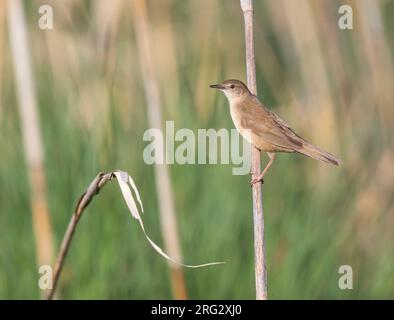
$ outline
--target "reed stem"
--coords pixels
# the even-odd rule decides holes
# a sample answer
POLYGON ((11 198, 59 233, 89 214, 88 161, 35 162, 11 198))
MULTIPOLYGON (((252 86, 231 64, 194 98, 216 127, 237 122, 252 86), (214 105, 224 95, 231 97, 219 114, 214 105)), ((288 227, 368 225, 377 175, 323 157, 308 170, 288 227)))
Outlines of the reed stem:
POLYGON ((71 218, 64 236, 62 242, 56 261, 53 276, 52 290, 48 290, 47 296, 47 300, 52 300, 55 294, 58 282, 64 263, 66 257, 74 235, 76 227, 84 211, 89 204, 93 198, 108 181, 112 180, 114 176, 112 172, 105 174, 100 172, 93 180, 85 191, 80 198, 78 202, 75 210, 71 217, 71 218))
MULTIPOLYGON (((160 97, 159 88, 156 78, 152 52, 150 34, 148 16, 145 0, 133 0, 132 5, 135 30, 138 50, 143 82, 148 110, 148 121, 151 128, 156 128, 162 131, 162 106, 160 97)), ((178 232, 178 228, 173 194, 168 165, 164 164, 155 164, 155 177, 156 189, 158 197, 159 211, 162 233, 165 247, 169 254, 171 256, 178 261, 182 261, 182 255, 178 232)), ((169 262, 172 289, 175 299, 182 300, 187 299, 187 294, 183 271, 181 267, 173 263, 169 262)))
MULTIPOLYGON (((262 184, 258 183, 254 183, 252 188, 253 206, 254 240, 255 262, 255 273, 256 295, 256 300, 267 300, 267 286, 266 263, 266 257, 264 235, 264 214, 262 202, 262 184)), ((245 32, 246 62, 247 82, 248 87, 251 92, 256 95, 257 94, 256 77, 256 71, 254 51, 253 28, 253 5, 252 0, 240 0, 241 8, 243 12, 245 32)), ((260 152, 257 148, 253 147, 252 152, 252 159, 251 172, 253 176, 258 176, 260 173, 260 165, 261 157, 260 152)))

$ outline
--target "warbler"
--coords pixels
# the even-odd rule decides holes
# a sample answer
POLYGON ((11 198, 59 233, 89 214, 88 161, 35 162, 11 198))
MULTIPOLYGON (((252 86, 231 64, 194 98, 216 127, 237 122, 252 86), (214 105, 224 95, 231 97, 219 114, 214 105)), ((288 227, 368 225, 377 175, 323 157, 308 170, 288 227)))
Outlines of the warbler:
POLYGON ((259 101, 258 97, 251 93, 247 86, 242 81, 231 79, 218 84, 209 85, 212 88, 218 89, 224 93, 228 100, 230 107, 231 116, 235 126, 239 133, 255 147, 262 151, 267 153, 270 159, 268 163, 259 176, 255 177, 252 176, 251 184, 264 181, 264 176, 274 161, 276 152, 297 152, 308 156, 314 159, 338 166, 343 163, 340 159, 329 153, 308 142, 297 134, 277 115, 266 107, 259 101))

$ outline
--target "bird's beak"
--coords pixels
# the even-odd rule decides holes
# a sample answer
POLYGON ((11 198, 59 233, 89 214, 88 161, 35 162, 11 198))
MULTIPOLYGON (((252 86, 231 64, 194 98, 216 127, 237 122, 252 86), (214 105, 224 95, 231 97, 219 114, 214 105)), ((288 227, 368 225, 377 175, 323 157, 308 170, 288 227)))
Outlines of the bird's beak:
POLYGON ((213 84, 209 86, 212 88, 218 89, 222 90, 225 89, 225 86, 221 84, 213 84))

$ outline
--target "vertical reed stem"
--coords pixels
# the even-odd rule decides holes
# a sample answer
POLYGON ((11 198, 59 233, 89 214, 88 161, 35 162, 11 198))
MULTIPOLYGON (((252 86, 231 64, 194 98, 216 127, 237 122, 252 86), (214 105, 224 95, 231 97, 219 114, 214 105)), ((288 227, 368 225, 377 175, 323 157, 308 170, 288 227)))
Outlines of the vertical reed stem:
MULTIPOLYGON (((145 0, 132 0, 133 18, 135 27, 137 43, 144 87, 148 108, 148 118, 150 126, 154 128, 162 129, 161 101, 153 63, 152 50, 150 43, 149 27, 145 0)), ((174 203, 169 170, 167 164, 155 164, 155 175, 156 189, 158 196, 160 218, 165 247, 171 257, 179 261, 182 261, 181 247, 179 241, 178 230, 174 203)), ((171 275, 171 281, 173 293, 176 299, 186 299, 187 296, 183 272, 180 267, 170 262, 169 264, 171 275)))
MULTIPOLYGON (((253 205, 254 241, 255 259, 256 300, 266 300, 267 298, 266 258, 264 236, 264 215, 262 203, 262 184, 256 183, 252 187, 253 205)), ((256 72, 254 51, 253 28, 253 7, 252 0, 240 0, 241 8, 243 12, 244 19, 245 33, 246 57, 247 84, 249 89, 253 94, 257 94, 256 83, 256 72)), ((261 162, 260 152, 257 148, 253 147, 252 154, 252 166, 251 171, 253 176, 258 176, 260 173, 260 160, 261 162)))
POLYGON ((44 167, 44 158, 38 111, 36 100, 32 70, 30 59, 25 19, 22 4, 20 0, 11 0, 7 2, 8 12, 9 35, 12 53, 15 78, 15 83, 18 100, 19 113, 26 161, 28 172, 30 187, 30 199, 32 214, 32 219, 34 230, 37 261, 38 266, 52 264, 53 251, 52 234, 46 195, 47 190, 44 167))

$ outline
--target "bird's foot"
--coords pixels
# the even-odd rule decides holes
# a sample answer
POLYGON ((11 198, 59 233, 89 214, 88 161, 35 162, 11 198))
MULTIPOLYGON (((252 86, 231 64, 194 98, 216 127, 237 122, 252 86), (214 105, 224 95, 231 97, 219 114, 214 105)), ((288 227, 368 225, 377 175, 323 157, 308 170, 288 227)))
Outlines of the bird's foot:
POLYGON ((250 185, 252 186, 257 183, 261 182, 263 185, 264 181, 263 176, 253 177, 253 174, 252 176, 252 180, 251 178, 250 185))

